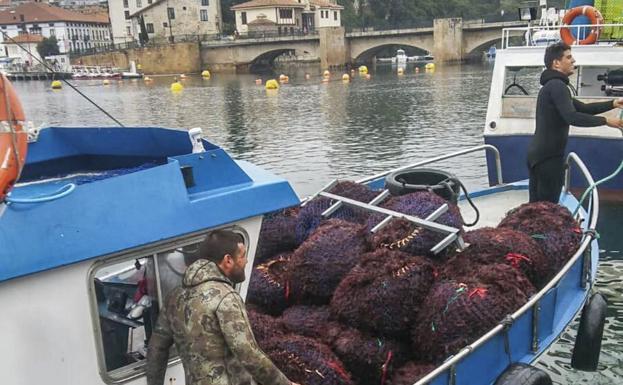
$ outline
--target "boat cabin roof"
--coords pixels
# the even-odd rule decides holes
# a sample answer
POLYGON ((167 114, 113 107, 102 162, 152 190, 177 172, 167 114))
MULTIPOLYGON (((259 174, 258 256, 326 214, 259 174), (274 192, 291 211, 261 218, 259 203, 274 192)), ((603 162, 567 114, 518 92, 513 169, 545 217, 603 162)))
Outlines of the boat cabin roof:
POLYGON ((114 253, 220 226, 298 204, 299 199, 288 182, 244 161, 234 161, 222 148, 203 140, 206 152, 194 153, 187 131, 148 127, 116 128, 105 127, 91 128, 53 127, 41 130, 36 142, 29 144, 27 161, 18 184, 11 193, 10 199, 18 202, 9 203, 0 218, 0 282, 17 277, 114 253))

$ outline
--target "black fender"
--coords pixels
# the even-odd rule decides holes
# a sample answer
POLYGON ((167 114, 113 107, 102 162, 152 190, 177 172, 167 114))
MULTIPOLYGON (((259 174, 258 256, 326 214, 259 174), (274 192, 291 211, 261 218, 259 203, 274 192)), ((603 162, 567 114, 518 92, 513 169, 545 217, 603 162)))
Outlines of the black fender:
POLYGON ((552 385, 552 380, 546 372, 530 365, 521 363, 516 363, 509 366, 496 381, 494 385, 552 385))
POLYGON ((571 363, 571 366, 579 370, 586 371, 596 371, 598 365, 602 341, 603 332, 607 310, 607 302, 604 296, 600 293, 594 293, 583 308, 578 330, 574 345, 571 363))

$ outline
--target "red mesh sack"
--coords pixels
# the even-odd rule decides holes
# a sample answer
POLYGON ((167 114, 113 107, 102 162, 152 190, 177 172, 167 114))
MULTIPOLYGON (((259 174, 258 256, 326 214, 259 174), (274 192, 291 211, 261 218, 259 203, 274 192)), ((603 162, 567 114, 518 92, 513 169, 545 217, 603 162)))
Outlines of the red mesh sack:
POLYGON ((426 363, 422 363, 411 361, 406 364, 398 369, 394 372, 388 385, 412 385, 434 370, 435 366, 431 364, 426 363))
POLYGON ((307 385, 354 385, 350 373, 345 369, 343 364, 335 355, 328 346, 309 338, 295 335, 289 335, 275 338, 268 342, 265 351, 278 368, 292 381, 307 385))
POLYGON ((333 350, 342 361, 348 370, 352 373, 355 380, 359 385, 372 385, 383 384, 393 372, 394 369, 404 364, 409 358, 409 354, 410 348, 408 344, 402 343, 394 340, 376 337, 363 333, 355 329, 344 327, 340 336, 336 338, 332 346, 333 350))
POLYGON ((336 290, 331 302, 332 313, 341 321, 356 328, 369 331, 374 334, 386 336, 400 336, 407 335, 422 303, 434 281, 434 273, 432 265, 423 258, 396 251, 385 249, 379 249, 362 257, 362 261, 346 275, 336 290))
POLYGON ((460 281, 440 281, 431 288, 412 331, 412 344, 417 356, 423 360, 431 362, 440 362, 450 355, 454 354, 483 335, 508 315, 519 309, 535 291, 532 285, 519 270, 504 264, 480 266, 475 276, 465 277, 460 281))
POLYGON ((524 204, 508 212, 498 227, 509 228, 523 232, 534 238, 542 249, 547 258, 555 262, 554 271, 558 271, 575 252, 579 247, 582 237, 582 231, 567 208, 550 202, 537 202, 524 204))
POLYGON ((554 268, 555 262, 547 259, 536 241, 524 233, 507 228, 482 228, 465 233, 464 239, 470 246, 448 261, 440 273, 441 278, 451 279, 463 276, 473 275, 473 270, 482 265, 504 263, 522 271, 536 288, 541 288, 552 278, 555 272, 554 268))
POLYGON ((331 219, 319 227, 292 255, 288 271, 288 281, 293 299, 303 304, 314 304, 323 305, 328 303, 336 287, 342 279, 358 261, 368 248, 365 239, 365 227, 338 219, 331 219))

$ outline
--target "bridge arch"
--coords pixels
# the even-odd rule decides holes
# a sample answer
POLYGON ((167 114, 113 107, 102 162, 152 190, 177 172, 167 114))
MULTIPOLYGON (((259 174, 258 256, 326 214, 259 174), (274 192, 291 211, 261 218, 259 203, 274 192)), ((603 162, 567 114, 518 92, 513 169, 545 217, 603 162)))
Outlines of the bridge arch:
MULTIPOLYGON (((502 37, 499 30, 488 30, 480 31, 470 33, 469 39, 464 41, 464 58, 469 59, 482 56, 483 51, 486 51, 491 45, 496 44, 497 49, 502 48, 502 37)), ((514 39, 523 38, 525 33, 525 30, 511 30, 509 36, 514 39)))
POLYGON ((359 56, 353 56, 353 63, 369 63, 375 57, 380 53, 386 53, 390 50, 391 56, 395 55, 397 49, 404 49, 408 56, 419 55, 423 55, 429 52, 427 49, 413 45, 408 44, 388 43, 383 44, 371 47, 362 52, 357 55, 359 56))

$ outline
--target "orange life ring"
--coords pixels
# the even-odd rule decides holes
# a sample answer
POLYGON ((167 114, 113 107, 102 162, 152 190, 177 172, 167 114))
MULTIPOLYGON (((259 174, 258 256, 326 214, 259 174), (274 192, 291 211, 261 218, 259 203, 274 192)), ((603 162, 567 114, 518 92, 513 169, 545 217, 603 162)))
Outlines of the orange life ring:
POLYGON ((5 75, 1 73, 0 78, 0 203, 2 203, 18 178, 20 174, 24 164, 27 152, 28 135, 24 127, 25 115, 22 106, 12 85, 5 75))
POLYGON ((578 6, 568 11, 562 20, 563 26, 560 31, 561 38, 563 42, 569 45, 577 44, 584 45, 594 44, 597 40, 601 31, 601 27, 593 27, 587 38, 580 40, 572 35, 570 26, 573 20, 577 17, 583 15, 589 18, 590 24, 595 25, 599 25, 603 23, 603 18, 600 12, 595 8, 591 6, 578 6))

